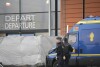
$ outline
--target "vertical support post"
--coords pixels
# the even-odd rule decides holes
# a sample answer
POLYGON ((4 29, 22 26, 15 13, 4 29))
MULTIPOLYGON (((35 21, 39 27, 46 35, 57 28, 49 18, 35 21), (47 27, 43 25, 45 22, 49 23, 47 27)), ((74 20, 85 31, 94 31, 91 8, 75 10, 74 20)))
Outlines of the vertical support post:
POLYGON ((55 0, 55 36, 58 36, 58 0, 55 0))
POLYGON ((21 17, 21 0, 19 0, 19 14, 20 20, 19 18, 20 27, 19 32, 21 37, 22 34, 21 29, 21 19, 20 21, 21 17))
POLYGON ((85 17, 85 0, 83 0, 83 20, 85 17))
POLYGON ((48 23, 49 30, 48 28, 49 32, 49 36, 51 36, 51 0, 49 0, 49 25, 48 23))
POLYGON ((67 34, 69 31, 69 25, 67 25, 67 34))

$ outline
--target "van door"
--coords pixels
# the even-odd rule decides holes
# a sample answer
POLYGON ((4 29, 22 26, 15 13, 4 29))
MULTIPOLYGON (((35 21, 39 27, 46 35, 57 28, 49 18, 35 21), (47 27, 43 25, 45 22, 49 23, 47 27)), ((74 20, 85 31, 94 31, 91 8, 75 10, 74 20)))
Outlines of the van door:
POLYGON ((73 48, 74 49, 71 55, 71 58, 69 64, 72 65, 76 65, 77 63, 77 58, 79 54, 77 53, 79 53, 78 50, 78 33, 69 33, 68 37, 68 41, 69 43, 73 48))
POLYGON ((79 64, 82 65, 95 65, 99 64, 100 66, 100 29, 96 28, 92 29, 82 29, 80 32, 79 38, 80 36, 79 41, 79 64))

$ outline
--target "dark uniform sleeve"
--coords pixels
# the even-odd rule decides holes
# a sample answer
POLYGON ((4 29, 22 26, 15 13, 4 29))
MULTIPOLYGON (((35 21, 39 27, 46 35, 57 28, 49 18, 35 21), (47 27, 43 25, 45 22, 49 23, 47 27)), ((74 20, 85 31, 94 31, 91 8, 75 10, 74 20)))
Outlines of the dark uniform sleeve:
POLYGON ((69 51, 72 52, 73 52, 73 49, 71 45, 69 45, 69 51))
POLYGON ((63 50, 62 46, 58 46, 57 48, 57 52, 56 50, 57 53, 57 56, 63 56, 63 50))

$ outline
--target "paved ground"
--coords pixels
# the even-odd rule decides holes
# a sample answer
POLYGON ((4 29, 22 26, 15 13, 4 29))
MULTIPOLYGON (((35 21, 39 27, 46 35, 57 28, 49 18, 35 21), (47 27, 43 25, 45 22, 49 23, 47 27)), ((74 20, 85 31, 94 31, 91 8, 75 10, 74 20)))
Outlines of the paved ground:
MULTIPOLYGON (((3 66, 6 67, 37 67, 35 66, 31 66, 28 65, 24 66, 3 66)), ((100 66, 86 66, 89 67, 100 67, 100 66)), ((44 65, 43 67, 45 67, 44 65)), ((82 67, 81 65, 80 67, 82 67)))
MULTIPOLYGON (((32 66, 28 65, 22 66, 15 66, 11 65, 13 66, 3 66, 6 67, 39 67, 37 66, 32 66)), ((40 67, 44 67, 46 66, 42 66, 40 67)))

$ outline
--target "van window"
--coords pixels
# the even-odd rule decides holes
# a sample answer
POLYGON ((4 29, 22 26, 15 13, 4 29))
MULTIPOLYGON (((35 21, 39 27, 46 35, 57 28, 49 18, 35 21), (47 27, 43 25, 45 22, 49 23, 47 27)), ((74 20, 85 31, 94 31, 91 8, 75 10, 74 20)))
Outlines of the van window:
POLYGON ((76 34, 69 34, 68 41, 69 44, 73 45, 76 41, 76 34))

